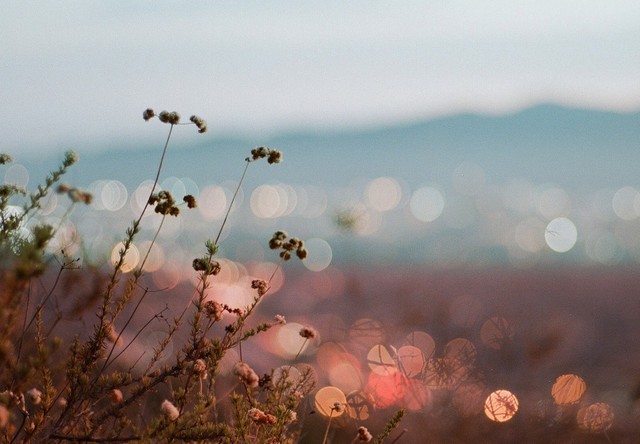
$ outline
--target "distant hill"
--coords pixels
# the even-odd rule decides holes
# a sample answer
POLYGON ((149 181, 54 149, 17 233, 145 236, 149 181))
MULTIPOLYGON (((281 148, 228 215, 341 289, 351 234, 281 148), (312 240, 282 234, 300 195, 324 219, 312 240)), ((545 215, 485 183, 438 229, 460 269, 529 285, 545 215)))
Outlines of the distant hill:
MULTIPOLYGON (((346 184, 355 177, 396 176, 413 185, 431 183, 450 184, 452 171, 463 161, 478 165, 485 171, 488 182, 503 183, 518 176, 534 183, 551 183, 571 189, 590 190, 604 187, 640 184, 640 112, 624 113, 568 108, 555 105, 540 105, 514 114, 495 116, 464 114, 388 127, 336 132, 311 132, 284 134, 264 140, 253 139, 218 139, 199 145, 173 146, 167 156, 165 174, 181 177, 190 177, 200 184, 235 179, 242 167, 242 160, 253 146, 266 145, 284 151, 285 162, 274 171, 266 167, 256 168, 251 176, 257 181, 284 180, 297 183, 346 184)), ((69 177, 77 183, 86 184, 96 179, 118 179, 130 187, 151 176, 161 152, 161 146, 136 147, 120 144, 101 152, 85 151, 79 146, 82 162, 69 177)), ((27 165, 36 177, 44 175, 50 162, 27 165)))

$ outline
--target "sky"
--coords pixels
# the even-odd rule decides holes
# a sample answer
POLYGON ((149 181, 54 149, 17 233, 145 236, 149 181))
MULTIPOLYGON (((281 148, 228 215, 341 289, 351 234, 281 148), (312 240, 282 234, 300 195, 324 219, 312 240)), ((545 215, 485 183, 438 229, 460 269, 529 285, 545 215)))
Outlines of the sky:
POLYGON ((106 146, 114 142, 145 140, 153 130, 140 119, 146 107, 200 115, 209 122, 210 137, 233 134, 267 135, 290 130, 317 130, 386 125, 463 112, 506 113, 539 103, 552 102, 573 106, 623 111, 640 110, 640 3, 636 0, 600 1, 594 0, 572 1, 443 0, 389 2, 376 0, 268 1, 64 1, 60 2, 4 0, 0 17, 0 130, 2 150, 14 153, 48 153, 71 147, 106 146))

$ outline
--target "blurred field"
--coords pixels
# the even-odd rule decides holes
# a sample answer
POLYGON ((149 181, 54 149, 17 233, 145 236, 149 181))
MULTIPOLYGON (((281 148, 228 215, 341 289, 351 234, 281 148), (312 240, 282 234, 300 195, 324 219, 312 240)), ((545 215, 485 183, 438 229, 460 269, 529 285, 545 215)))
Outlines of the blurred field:
MULTIPOLYGON (((636 268, 591 268, 583 267, 539 268, 524 271, 507 268, 451 268, 389 267, 328 271, 324 286, 318 283, 319 276, 307 273, 287 284, 281 293, 272 296, 262 307, 262 312, 283 312, 289 319, 313 325, 319 329, 322 342, 315 354, 306 357, 321 373, 319 386, 332 385, 351 390, 357 387, 368 393, 371 404, 385 407, 373 410, 374 425, 370 429, 381 428, 380 420, 389 416, 401 405, 410 409, 400 427, 410 430, 400 439, 402 443, 451 442, 636 442, 640 433, 640 347, 636 341, 640 336, 640 307, 637 300, 640 276, 636 268), (415 344, 423 351, 424 369, 409 372, 390 361, 385 371, 406 373, 384 389, 377 389, 371 383, 371 373, 382 372, 367 353, 379 344, 392 356, 400 347, 411 343, 412 333, 415 344), (483 412, 484 399, 496 389, 508 389, 518 398, 520 410, 506 423, 491 422, 483 412), (578 410, 595 403, 606 403, 615 416, 608 431, 588 432, 578 419, 578 410), (561 406, 554 402, 552 388, 557 378, 566 374, 578 375, 586 384, 586 390, 576 402, 561 406), (433 373, 431 363, 451 356, 459 362, 433 373), (338 347, 343 359, 327 360, 328 350, 338 347), (461 338, 468 340, 464 354, 451 345, 461 338), (498 317, 504 321, 500 328, 490 328, 490 319, 498 317), (331 367, 344 364, 345 360, 354 365, 342 372, 331 367), (417 332, 427 333, 433 340, 432 349, 417 332), (412 400, 409 392, 428 393, 419 401, 412 400)), ((358 420, 344 423, 344 437, 333 442, 345 442, 358 420)), ((309 434, 319 432, 309 425, 309 434)))

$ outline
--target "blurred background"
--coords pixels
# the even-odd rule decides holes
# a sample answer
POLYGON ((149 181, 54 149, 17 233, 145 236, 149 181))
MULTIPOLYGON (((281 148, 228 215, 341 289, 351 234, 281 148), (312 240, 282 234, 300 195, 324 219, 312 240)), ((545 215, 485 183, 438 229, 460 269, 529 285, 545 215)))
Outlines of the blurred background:
MULTIPOLYGON (((369 405, 374 418, 404 407, 411 409, 403 442, 423 442, 419 430, 426 427, 434 440, 513 439, 519 436, 564 437, 596 442, 632 442, 640 414, 638 266, 640 259, 640 3, 629 1, 538 2, 419 1, 283 2, 139 2, 132 4, 71 2, 5 2, 0 20, 0 147, 16 160, 1 172, 4 181, 33 189, 68 148, 76 149, 81 159, 65 180, 94 194, 92 206, 72 208, 65 196, 52 195, 31 224, 44 220, 61 227, 55 248, 99 264, 117 253, 125 228, 146 202, 169 128, 156 120, 142 121, 142 111, 147 107, 203 117, 210 131, 200 135, 193 127, 176 127, 159 181, 177 197, 193 193, 200 206, 166 222, 146 266, 149 286, 171 292, 194 286, 190 262, 218 230, 251 148, 264 145, 284 152, 282 165, 252 164, 221 239, 226 268, 215 297, 241 306, 249 295, 235 283, 249 276, 269 276, 277 261, 266 242, 278 228, 305 239, 310 257, 302 264, 287 264, 259 315, 285 314, 293 325, 317 324, 321 340, 298 358, 317 367, 320 387, 332 387, 369 405), (521 402, 519 415, 500 420, 482 411, 497 389, 506 389, 521 402)), ((294 328, 267 337, 254 352, 266 365, 293 358, 301 346, 294 328)), ((146 215, 132 269, 146 250, 160 219, 146 215)), ((336 426, 334 442, 342 442, 362 418, 355 413, 336 426)), ((314 436, 313 415, 302 436, 314 436)))

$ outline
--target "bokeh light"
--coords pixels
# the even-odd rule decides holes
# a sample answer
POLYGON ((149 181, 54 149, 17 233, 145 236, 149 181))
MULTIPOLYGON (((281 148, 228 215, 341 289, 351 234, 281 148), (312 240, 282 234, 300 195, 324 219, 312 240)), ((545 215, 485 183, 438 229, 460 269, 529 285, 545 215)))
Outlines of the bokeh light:
POLYGON ((397 371, 397 365, 394 356, 396 351, 392 350, 390 351, 387 347, 381 344, 377 344, 370 349, 367 355, 367 363, 370 369, 374 372, 383 375, 391 374, 397 371))
POLYGON ((406 345, 399 348, 397 352, 398 367, 409 378, 420 375, 422 373, 426 363, 424 355, 418 347, 410 345, 406 345))
POLYGON ((315 349, 320 342, 314 339, 309 339, 303 338, 300 334, 300 330, 305 326, 295 322, 288 322, 288 323, 279 327, 276 337, 277 353, 284 358, 288 359, 292 359, 305 353, 309 349, 315 349))
POLYGON ((345 413, 347 409, 347 400, 345 395, 339 388, 331 386, 326 386, 317 391, 314 398, 316 411, 327 417, 338 417, 345 413), (341 409, 335 409, 336 402, 344 408, 341 409))
POLYGON ((27 168, 21 164, 16 163, 9 166, 6 171, 4 177, 4 183, 14 185, 21 188, 26 188, 29 182, 29 172, 27 168))
POLYGON ((597 433, 605 432, 612 427, 615 415, 612 407, 606 403, 600 402, 598 403, 594 403, 580 409, 577 414, 577 421, 580 427, 588 432, 597 433))
POLYGON ((409 205, 411 212, 416 219, 425 222, 431 222, 439 218, 443 211, 445 205, 445 201, 441 192, 435 188, 431 187, 421 187, 414 191, 410 200, 409 205))
POLYGON ((304 266, 311 271, 317 272, 325 270, 331 263, 333 255, 332 248, 326 240, 318 238, 312 238, 305 241, 305 247, 308 252, 308 256, 303 262, 304 266))
POLYGON ((366 187, 365 194, 365 198, 368 205, 373 209, 380 212, 383 212, 391 210, 397 207, 401 200, 402 196, 402 191, 398 181, 390 177, 379 177, 369 182, 366 187))
POLYGON ((505 422, 510 420, 517 412, 519 408, 519 402, 516 396, 508 390, 501 389, 493 392, 486 398, 484 406, 485 415, 491 420, 497 422, 505 422))
POLYGON ((347 410, 351 418, 360 421, 368 420, 373 409, 373 401, 370 395, 361 390, 360 390, 349 393, 346 398, 347 400, 347 410))
MULTIPOLYGON (((131 243, 128 250, 125 255, 121 269, 123 273, 127 273, 131 271, 136 268, 140 260, 140 254, 138 248, 132 243, 131 243)), ((111 253, 111 262, 115 264, 119 261, 120 257, 120 251, 124 249, 124 244, 120 242, 114 246, 111 253)))
POLYGON ((561 217, 552 220, 547 226, 545 232, 545 240, 548 246, 553 250, 557 252, 562 253, 569 251, 575 246, 577 239, 577 229, 574 223, 568 218, 561 217))
POLYGON ((557 404, 562 405, 574 404, 578 402, 586 390, 586 383, 582 378, 574 374, 566 374, 558 377, 552 387, 551 392, 552 396, 557 404))
POLYGON ((198 200, 198 207, 205 220, 211 220, 220 219, 224 216, 227 206, 227 200, 225 190, 219 186, 212 185, 204 188, 200 193, 198 200))
POLYGON ((485 321, 480 330, 480 335, 482 343, 491 348, 497 350, 503 348, 514 336, 515 332, 513 327, 505 318, 495 316, 485 321))

